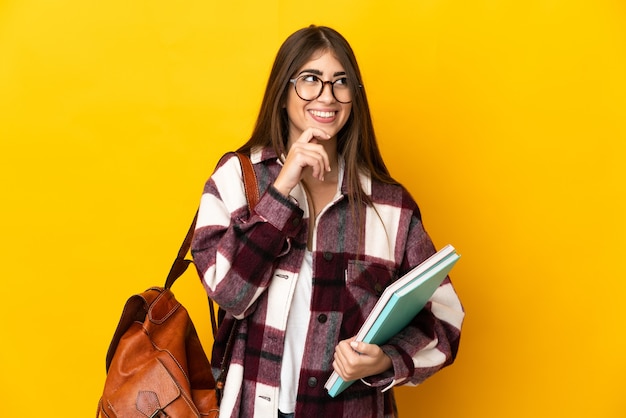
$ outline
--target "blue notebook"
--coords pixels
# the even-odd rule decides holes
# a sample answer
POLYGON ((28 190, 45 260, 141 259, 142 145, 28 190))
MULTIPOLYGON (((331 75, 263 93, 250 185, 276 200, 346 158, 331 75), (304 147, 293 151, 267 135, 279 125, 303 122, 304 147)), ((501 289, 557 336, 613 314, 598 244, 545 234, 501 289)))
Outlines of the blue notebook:
MULTIPOLYGON (((380 345, 385 343, 409 324, 414 317, 419 313, 448 274, 460 257, 452 245, 447 245, 385 289, 384 291, 356 336, 355 340, 380 345)), ((354 381, 345 381, 334 371, 324 386, 333 398, 351 385, 354 381)))

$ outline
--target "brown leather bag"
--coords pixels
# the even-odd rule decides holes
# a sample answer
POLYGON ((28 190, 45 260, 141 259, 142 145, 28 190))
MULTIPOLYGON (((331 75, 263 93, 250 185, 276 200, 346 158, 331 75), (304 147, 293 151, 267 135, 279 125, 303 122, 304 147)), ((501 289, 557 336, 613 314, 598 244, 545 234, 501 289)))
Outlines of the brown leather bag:
POLYGON ((186 310, 176 299, 170 289, 152 288, 140 294, 132 296, 126 304, 111 347, 114 354, 107 357, 108 372, 99 410, 100 417, 217 417, 219 411, 215 390, 215 384, 209 363, 192 322, 186 310))
MULTIPOLYGON (((191 417, 213 418, 218 416, 221 393, 225 379, 225 371, 219 376, 218 392, 210 365, 188 312, 176 299, 170 289, 176 279, 182 275, 192 261, 185 258, 189 250, 197 216, 197 212, 163 287, 153 287, 128 299, 107 353, 106 364, 107 374, 103 394, 99 403, 97 417, 164 417, 186 418, 191 417)), ((246 193, 250 208, 254 207, 259 197, 252 165, 248 157, 238 154, 243 170, 246 193)), ((212 301, 209 299, 213 335, 216 335, 216 324, 212 301)), ((230 346, 222 364, 227 366, 230 360, 230 346)), ((235 326, 230 337, 237 331, 235 326)))

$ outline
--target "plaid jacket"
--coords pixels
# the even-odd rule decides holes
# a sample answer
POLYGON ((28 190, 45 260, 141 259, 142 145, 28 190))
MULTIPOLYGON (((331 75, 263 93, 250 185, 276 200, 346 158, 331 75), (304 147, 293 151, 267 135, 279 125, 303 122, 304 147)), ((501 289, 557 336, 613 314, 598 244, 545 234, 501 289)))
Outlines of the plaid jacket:
MULTIPOLYGON (((313 274, 311 316, 297 395, 296 417, 360 418, 397 416, 391 387, 402 384, 417 385, 440 369, 452 363, 457 353, 464 311, 450 281, 446 279, 422 311, 409 326, 381 348, 392 358, 393 370, 357 382, 335 398, 328 395, 323 386, 331 373, 334 349, 338 341, 354 336, 386 286, 436 251, 423 227, 418 207, 404 187, 374 182, 365 174, 360 181, 375 205, 366 209, 365 222, 356 228, 343 183, 342 191, 318 217, 313 244, 313 274)), ((195 264, 208 294, 228 313, 218 333, 213 350, 213 367, 219 368, 225 342, 234 317, 242 319, 231 361, 220 417, 276 417, 281 363, 288 310, 306 247, 309 224, 309 213, 304 190, 299 186, 292 191, 293 200, 285 198, 271 186, 281 168, 281 164, 271 149, 253 151, 251 157, 258 180, 261 198, 253 213, 248 213, 239 160, 231 153, 223 157, 204 188, 192 248, 195 264)))

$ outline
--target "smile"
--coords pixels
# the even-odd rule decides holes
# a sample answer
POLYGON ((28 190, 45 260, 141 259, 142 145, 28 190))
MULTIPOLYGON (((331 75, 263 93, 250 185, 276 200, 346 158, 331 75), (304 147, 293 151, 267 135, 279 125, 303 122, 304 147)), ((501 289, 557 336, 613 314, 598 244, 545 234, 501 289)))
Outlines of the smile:
POLYGON ((320 118, 331 118, 335 116, 337 112, 333 111, 324 111, 310 110, 310 113, 314 116, 320 118))

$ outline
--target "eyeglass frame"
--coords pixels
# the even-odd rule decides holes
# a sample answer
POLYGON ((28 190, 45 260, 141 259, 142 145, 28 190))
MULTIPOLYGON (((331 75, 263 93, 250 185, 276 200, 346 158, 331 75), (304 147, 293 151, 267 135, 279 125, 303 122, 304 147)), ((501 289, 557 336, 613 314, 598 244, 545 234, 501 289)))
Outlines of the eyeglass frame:
MULTIPOLYGON (((313 101, 319 98, 323 93, 326 85, 329 84, 331 87, 331 93, 334 99, 338 102, 343 104, 347 104, 352 102, 352 97, 350 101, 345 102, 341 101, 335 96, 334 91, 334 84, 338 81, 343 79, 347 79, 347 77, 341 77, 333 81, 324 81, 318 76, 314 74, 302 74, 295 78, 289 79, 289 82, 293 84, 295 92, 299 98, 305 101, 313 101), (311 99, 306 99, 301 96, 300 95, 296 87, 296 82, 300 79, 304 77, 310 77, 314 77, 322 83, 322 86, 317 96, 311 99)), ((359 83, 358 87, 360 88, 362 87, 359 83)))

